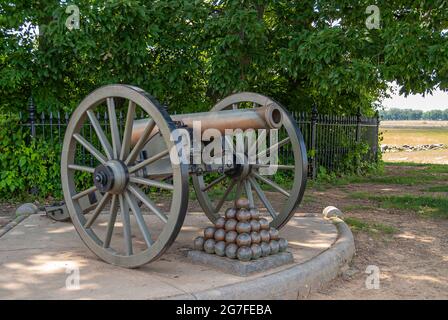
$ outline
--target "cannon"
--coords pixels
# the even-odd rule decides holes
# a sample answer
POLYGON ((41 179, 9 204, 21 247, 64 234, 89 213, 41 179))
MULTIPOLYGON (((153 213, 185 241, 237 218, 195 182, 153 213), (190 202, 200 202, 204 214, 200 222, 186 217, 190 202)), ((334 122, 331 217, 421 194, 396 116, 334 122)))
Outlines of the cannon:
MULTIPOLYGON (((251 207, 255 207, 257 198, 272 227, 282 228, 293 215, 303 196, 307 177, 307 157, 303 137, 295 121, 289 112, 277 102, 261 94, 245 92, 234 94, 220 101, 208 112, 170 116, 166 108, 153 97, 139 88, 127 85, 109 85, 100 88, 88 95, 74 111, 67 125, 61 158, 61 178, 66 209, 78 234, 89 249, 100 258, 109 263, 123 267, 134 268, 158 259, 173 243, 181 229, 187 212, 190 195, 189 184, 193 185, 197 199, 206 216, 214 224, 222 215, 224 202, 246 196, 251 207), (183 139, 173 137, 176 130, 182 129, 190 135, 194 135, 194 126, 197 121, 201 123, 201 133, 211 129, 223 133, 230 129, 254 129, 257 141, 262 135, 256 129, 269 133, 269 129, 277 129, 278 139, 256 155, 255 162, 250 162, 247 157, 255 144, 245 140, 242 160, 207 164, 184 161, 182 147, 183 139), (276 172, 271 176, 259 173, 269 164, 257 160, 262 156, 276 152, 286 147, 292 155, 287 163, 279 163, 275 165, 276 172), (291 180, 287 188, 275 181, 275 175, 288 173, 291 180), (81 152, 89 153, 93 159, 93 165, 80 164, 78 159, 81 152), (277 192, 275 197, 283 197, 274 203, 268 196, 269 190, 277 192), (97 116, 99 112, 107 113, 107 121, 100 122, 97 116), (94 133, 88 136, 85 132, 90 130, 94 133), (125 115, 121 122, 118 114, 125 115)), ((224 144, 227 136, 223 135, 218 142, 224 144)), ((203 147, 209 145, 211 141, 200 141, 203 147)))

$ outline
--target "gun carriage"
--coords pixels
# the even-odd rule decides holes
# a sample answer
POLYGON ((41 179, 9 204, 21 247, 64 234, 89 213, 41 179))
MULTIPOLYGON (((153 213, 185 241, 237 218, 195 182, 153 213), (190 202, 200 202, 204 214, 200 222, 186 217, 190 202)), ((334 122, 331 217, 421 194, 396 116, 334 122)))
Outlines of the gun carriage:
POLYGON ((66 208, 78 234, 90 250, 102 259, 112 264, 130 268, 137 267, 159 258, 171 245, 181 230, 188 208, 190 179, 199 203, 207 217, 214 223, 222 214, 222 207, 229 197, 246 196, 252 208, 258 198, 273 228, 282 228, 293 215, 303 196, 307 174, 307 159, 304 141, 296 122, 288 111, 278 103, 263 95, 245 92, 234 94, 220 101, 208 112, 170 116, 165 108, 154 98, 139 88, 125 85, 110 85, 98 89, 85 98, 71 116, 64 139, 61 163, 62 185, 66 208), (279 140, 260 152, 266 155, 285 147, 289 147, 293 155, 289 163, 276 165, 277 172, 290 171, 291 181, 288 189, 277 184, 272 176, 260 174, 260 170, 267 167, 266 163, 246 161, 253 145, 245 144, 243 161, 214 165, 185 163, 182 159, 180 139, 173 139, 174 132, 181 127, 191 133, 195 121, 201 121, 201 132, 214 128, 224 134, 226 129, 279 129, 279 140), (82 149, 93 157, 93 166, 77 164, 77 155, 82 149), (278 192, 284 198, 274 204, 268 198, 262 184, 278 192), (107 123, 99 123, 96 112, 107 112, 107 123), (216 199, 214 191, 220 184, 225 191, 216 199), (84 133, 87 125, 94 134, 90 141, 84 133), (125 115, 125 122, 117 121, 119 112, 125 115))

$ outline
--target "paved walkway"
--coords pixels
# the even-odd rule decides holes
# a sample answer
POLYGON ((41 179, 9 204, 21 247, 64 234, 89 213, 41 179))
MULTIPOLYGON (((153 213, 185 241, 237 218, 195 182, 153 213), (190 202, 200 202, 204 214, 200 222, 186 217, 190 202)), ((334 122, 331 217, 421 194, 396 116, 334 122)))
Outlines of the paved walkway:
POLYGON ((282 272, 308 261, 331 247, 338 237, 338 231, 334 224, 319 217, 295 216, 279 234, 288 239, 290 244, 290 251, 294 256, 295 263, 245 278, 223 273, 209 267, 190 264, 186 257, 186 252, 192 248, 193 239, 200 234, 204 227, 211 224, 202 213, 189 213, 181 232, 174 244, 162 258, 139 269, 124 269, 104 263, 86 248, 70 223, 58 223, 40 215, 30 216, 0 239, 0 299, 161 299, 189 295, 195 296, 196 292, 219 288, 265 277, 271 274, 282 272), (80 269, 80 289, 66 289, 66 282, 74 266, 80 269))

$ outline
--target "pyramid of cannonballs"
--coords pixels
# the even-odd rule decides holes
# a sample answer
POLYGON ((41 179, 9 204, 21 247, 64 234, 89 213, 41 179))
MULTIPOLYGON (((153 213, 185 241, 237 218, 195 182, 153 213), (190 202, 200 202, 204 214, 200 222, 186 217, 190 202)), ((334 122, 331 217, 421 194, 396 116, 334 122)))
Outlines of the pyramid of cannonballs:
POLYGON ((268 220, 261 218, 258 210, 254 208, 249 208, 249 203, 247 199, 240 199, 236 201, 236 207, 227 209, 225 213, 225 217, 218 218, 214 227, 207 227, 204 231, 204 237, 197 237, 194 241, 194 249, 216 255, 233 259, 238 259, 242 261, 249 261, 276 254, 287 250, 288 244, 287 240, 279 237, 279 231, 274 228, 270 228, 268 220))

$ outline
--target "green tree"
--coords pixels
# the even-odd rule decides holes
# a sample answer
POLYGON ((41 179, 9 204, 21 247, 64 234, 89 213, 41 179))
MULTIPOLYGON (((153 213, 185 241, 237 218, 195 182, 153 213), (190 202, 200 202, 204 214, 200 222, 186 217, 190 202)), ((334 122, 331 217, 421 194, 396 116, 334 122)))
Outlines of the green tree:
POLYGON ((364 114, 371 115, 378 106, 375 102, 385 96, 389 81, 395 81, 402 86, 402 93, 430 93, 436 86, 446 91, 448 83, 448 3, 442 0, 428 2, 375 0, 380 10, 381 28, 369 30, 365 24, 367 7, 372 4, 370 0, 293 0, 289 1, 245 0, 164 0, 149 2, 138 0, 76 0, 81 13, 81 29, 70 31, 65 27, 67 2, 52 0, 0 0, 0 109, 5 110, 23 110, 30 95, 34 96, 39 109, 72 110, 85 95, 101 85, 111 83, 128 83, 142 87, 171 108, 180 111, 206 110, 217 100, 234 91, 249 90, 268 94, 294 110, 310 110, 313 104, 317 104, 321 113, 354 114, 359 106, 364 114))

